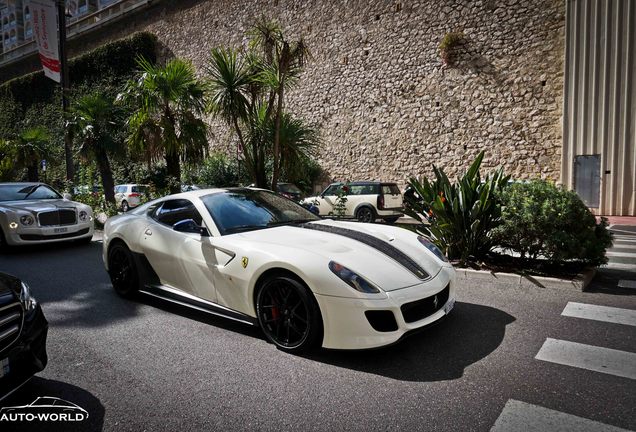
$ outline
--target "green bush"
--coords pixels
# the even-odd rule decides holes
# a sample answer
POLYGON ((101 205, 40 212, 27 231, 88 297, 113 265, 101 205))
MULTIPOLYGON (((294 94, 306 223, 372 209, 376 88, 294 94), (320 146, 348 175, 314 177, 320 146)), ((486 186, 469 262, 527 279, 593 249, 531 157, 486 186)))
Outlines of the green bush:
POLYGON ((607 227, 607 220, 603 217, 598 224, 594 216, 575 192, 558 188, 554 184, 541 180, 536 180, 531 182, 512 184, 502 195, 502 225, 495 230, 494 235, 501 246, 520 253, 522 259, 528 257, 534 259, 542 257, 556 264, 562 264, 568 260, 596 266, 606 263, 605 251, 612 245, 612 237, 607 227))
POLYGON ((188 183, 216 187, 229 187, 249 183, 249 176, 245 168, 241 166, 239 174, 239 166, 236 158, 232 158, 221 152, 215 152, 205 159, 201 165, 185 173, 184 177, 184 181, 188 183))
POLYGON ((428 214, 429 226, 422 225, 418 230, 431 237, 451 260, 459 260, 460 265, 465 265, 469 260, 480 259, 495 246, 491 232, 500 223, 501 213, 498 195, 507 184, 509 177, 504 175, 502 169, 497 170, 482 180, 479 171, 485 152, 481 152, 464 175, 452 184, 443 170, 434 166, 435 181, 431 182, 425 178, 420 182, 414 178, 409 181, 410 185, 422 199, 405 201, 405 213, 422 222, 422 215, 428 214))

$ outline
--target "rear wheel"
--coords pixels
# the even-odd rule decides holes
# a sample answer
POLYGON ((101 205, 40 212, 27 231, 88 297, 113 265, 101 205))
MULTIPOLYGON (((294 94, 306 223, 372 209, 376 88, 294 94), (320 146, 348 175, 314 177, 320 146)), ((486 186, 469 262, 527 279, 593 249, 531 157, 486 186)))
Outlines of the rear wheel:
POLYGON ((375 218, 374 211, 370 208, 365 206, 360 208, 356 211, 356 218, 359 222, 370 223, 374 222, 375 218))
POLYGON ((259 323, 267 339, 273 343, 281 350, 293 353, 300 353, 305 352, 316 346, 322 334, 322 320, 318 306, 311 293, 304 284, 293 278, 286 276, 277 276, 269 279, 263 284, 257 295, 257 312, 259 323))
POLYGON ((118 242, 110 247, 108 254, 108 271, 111 281, 116 292, 123 297, 129 298, 133 296, 137 293, 139 286, 139 277, 132 254, 126 245, 118 242))

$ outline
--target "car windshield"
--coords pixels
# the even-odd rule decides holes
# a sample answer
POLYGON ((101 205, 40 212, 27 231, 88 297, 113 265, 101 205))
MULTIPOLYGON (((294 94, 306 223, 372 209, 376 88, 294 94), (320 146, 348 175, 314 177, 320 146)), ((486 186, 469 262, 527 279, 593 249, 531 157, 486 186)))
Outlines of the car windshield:
POLYGON ((0 184, 0 201, 15 201, 31 199, 35 200, 56 199, 61 199, 61 195, 48 186, 41 184, 31 184, 27 185, 21 184, 0 184))
POLYGON ((284 183, 282 184, 278 184, 278 191, 281 192, 286 193, 301 194, 301 191, 298 187, 293 184, 288 183, 284 183))
POLYGON ((204 196, 202 200, 222 235, 230 234, 288 224, 302 223, 321 219, 296 203, 271 192, 247 189, 236 189, 204 196))

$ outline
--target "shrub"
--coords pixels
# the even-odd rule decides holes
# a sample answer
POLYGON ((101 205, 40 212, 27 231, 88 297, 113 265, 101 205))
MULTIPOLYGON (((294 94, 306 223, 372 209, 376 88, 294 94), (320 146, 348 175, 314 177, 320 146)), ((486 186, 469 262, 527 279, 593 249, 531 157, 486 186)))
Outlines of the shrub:
POLYGON ((459 261, 461 266, 471 259, 482 258, 495 244, 490 232, 500 223, 501 211, 498 195, 507 184, 509 177, 504 175, 502 169, 497 170, 482 180, 479 171, 485 152, 481 152, 464 175, 454 183, 450 182, 443 170, 433 167, 436 179, 432 182, 425 178, 420 182, 413 177, 408 183, 421 198, 421 200, 405 200, 405 213, 422 222, 422 215, 427 214, 431 226, 422 226, 418 230, 431 237, 450 259, 459 261))
POLYGON ((607 227, 607 220, 603 217, 598 225, 594 216, 575 192, 558 188, 554 184, 541 180, 536 180, 531 182, 512 184, 502 195, 502 225, 493 233, 501 246, 520 253, 522 259, 543 257, 555 264, 562 264, 566 261, 576 261, 584 264, 597 266, 606 263, 605 251, 612 245, 612 237, 607 227))

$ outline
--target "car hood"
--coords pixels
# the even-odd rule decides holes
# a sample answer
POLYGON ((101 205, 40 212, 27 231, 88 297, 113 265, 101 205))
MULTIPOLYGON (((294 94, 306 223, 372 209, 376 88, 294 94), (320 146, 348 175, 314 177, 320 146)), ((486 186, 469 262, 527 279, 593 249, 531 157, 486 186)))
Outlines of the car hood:
MULTIPOLYGON (((396 290, 419 284, 427 279, 418 277, 397 260, 374 247, 344 235, 296 226, 281 226, 272 228, 248 232, 236 235, 248 241, 271 245, 275 247, 293 248, 304 251, 312 255, 319 255, 325 258, 325 271, 329 271, 326 264, 332 260, 347 267, 386 291, 396 290)), ((370 235, 401 251, 423 269, 431 277, 435 276, 445 264, 418 242, 416 234, 402 228, 368 224, 325 220, 310 223, 342 228, 370 235)))
POLYGON ((24 200, 0 202, 0 210, 5 209, 15 211, 28 211, 34 213, 48 210, 67 209, 74 209, 80 206, 84 206, 83 204, 62 199, 55 199, 53 200, 24 200))

